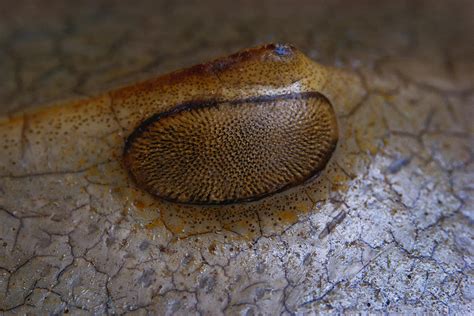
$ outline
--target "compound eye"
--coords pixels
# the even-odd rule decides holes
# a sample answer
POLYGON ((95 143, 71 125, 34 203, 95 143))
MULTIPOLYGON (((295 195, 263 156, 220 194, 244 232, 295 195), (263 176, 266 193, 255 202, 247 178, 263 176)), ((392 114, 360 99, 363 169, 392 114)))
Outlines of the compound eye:
POLYGON ((166 112, 155 114, 141 123, 127 139, 124 152, 124 162, 137 185, 153 195, 166 200, 189 204, 226 204, 257 200, 305 182, 319 173, 326 165, 336 146, 338 138, 336 118, 332 106, 327 98, 316 92, 271 96, 262 96, 248 99, 217 102, 212 100, 179 105, 166 112))

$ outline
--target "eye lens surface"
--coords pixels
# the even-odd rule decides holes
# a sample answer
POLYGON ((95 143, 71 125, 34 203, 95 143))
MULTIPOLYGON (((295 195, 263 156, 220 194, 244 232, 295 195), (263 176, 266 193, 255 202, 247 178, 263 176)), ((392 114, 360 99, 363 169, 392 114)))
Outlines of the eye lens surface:
POLYGON ((170 111, 154 115, 143 122, 129 137, 126 143, 124 154, 124 161, 137 185, 154 195, 164 199, 186 204, 225 204, 256 200, 304 182, 323 169, 335 148, 337 141, 337 126, 334 112, 328 99, 316 92, 264 97, 225 102, 205 102, 185 104, 174 108, 170 111))

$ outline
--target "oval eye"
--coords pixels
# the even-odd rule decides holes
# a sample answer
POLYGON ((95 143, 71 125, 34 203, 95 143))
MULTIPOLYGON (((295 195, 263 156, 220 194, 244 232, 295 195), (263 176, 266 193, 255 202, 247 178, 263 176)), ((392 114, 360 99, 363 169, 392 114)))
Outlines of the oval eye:
POLYGON ((175 202, 191 204, 226 204, 245 201, 253 201, 302 183, 316 175, 324 168, 336 146, 338 135, 335 115, 329 100, 317 92, 259 97, 249 99, 218 102, 214 101, 195 102, 174 107, 172 110, 154 115, 142 122, 127 139, 124 151, 124 162, 138 186, 158 197, 175 202))

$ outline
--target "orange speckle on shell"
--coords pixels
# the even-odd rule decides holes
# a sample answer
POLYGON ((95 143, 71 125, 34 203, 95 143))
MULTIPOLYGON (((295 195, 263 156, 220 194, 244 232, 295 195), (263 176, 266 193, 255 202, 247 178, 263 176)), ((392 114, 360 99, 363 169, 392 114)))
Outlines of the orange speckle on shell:
POLYGON ((141 209, 145 208, 146 204, 142 201, 140 200, 136 200, 133 204, 139 209, 141 209))
POLYGON ((291 223, 292 223, 296 222, 298 218, 296 213, 294 211, 286 210, 284 211, 283 211, 278 214, 279 218, 282 222, 291 223))
POLYGON ((145 228, 148 229, 153 229, 163 227, 164 225, 162 220, 158 218, 155 219, 145 225, 145 228))

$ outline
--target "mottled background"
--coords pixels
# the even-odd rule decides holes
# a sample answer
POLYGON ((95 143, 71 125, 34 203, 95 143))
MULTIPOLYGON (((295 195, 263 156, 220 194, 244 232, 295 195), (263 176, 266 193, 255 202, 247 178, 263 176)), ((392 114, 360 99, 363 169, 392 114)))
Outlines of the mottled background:
MULTIPOLYGON (((0 1, 0 114, 6 115, 47 103, 93 94, 265 42, 290 42, 318 62, 357 73, 366 92, 356 107, 339 122, 357 125, 355 138, 362 138, 354 160, 360 165, 350 170, 365 170, 351 175, 328 176, 335 192, 327 201, 319 203, 315 211, 281 234, 262 236, 254 244, 236 249, 234 244, 213 240, 216 236, 203 236, 196 245, 188 240, 174 241, 168 236, 151 239, 146 233, 133 231, 130 217, 119 221, 106 211, 113 201, 97 198, 74 213, 68 211, 86 199, 78 188, 60 200, 53 192, 63 176, 85 181, 82 173, 18 179, 0 176, 0 258, 0 312, 95 313, 239 314, 248 315, 261 314, 361 311, 472 313, 473 286, 473 165, 474 1, 83 1, 5 1, 0 1), (35 192, 28 191, 29 201, 23 188, 36 187, 44 202, 34 200, 35 192), (64 214, 52 220, 54 214, 64 214)), ((96 192, 88 189, 89 200, 96 192)))

